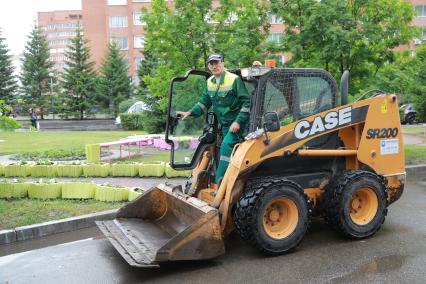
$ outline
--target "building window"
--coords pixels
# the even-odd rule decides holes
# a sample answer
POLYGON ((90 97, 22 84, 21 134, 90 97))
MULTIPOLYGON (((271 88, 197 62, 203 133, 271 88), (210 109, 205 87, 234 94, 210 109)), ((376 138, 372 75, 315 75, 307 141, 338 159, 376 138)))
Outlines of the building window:
POLYGON ((271 24, 282 24, 283 22, 282 18, 276 15, 272 14, 268 16, 269 22, 271 24))
POLYGON ((138 12, 134 12, 133 15, 133 22, 135 26, 136 26, 146 25, 146 21, 145 23, 141 18, 143 14, 144 13, 138 12))
POLYGON ((108 5, 127 5, 127 0, 108 0, 108 5))
POLYGON ((426 5, 417 5, 416 4, 415 9, 417 13, 417 16, 422 17, 426 17, 426 5))
POLYGON ((143 36, 135 36, 134 39, 134 48, 144 48, 145 42, 146 44, 145 37, 143 36))
POLYGON ((127 16, 110 16, 109 19, 109 27, 111 28, 115 28, 128 27, 128 21, 127 16))
POLYGON ((282 41, 283 34, 279 33, 273 33, 268 35, 268 41, 272 42, 281 43, 282 41))
POLYGON ((142 57, 137 57, 136 56, 135 61, 136 68, 139 68, 141 66, 142 62, 142 57))
POLYGON ((50 32, 52 33, 47 33, 47 38, 56 37, 74 37, 76 36, 76 32, 50 32))
POLYGON ((119 46, 121 50, 127 50, 128 48, 128 38, 126 37, 115 37, 110 39, 110 42, 114 42, 119 46))

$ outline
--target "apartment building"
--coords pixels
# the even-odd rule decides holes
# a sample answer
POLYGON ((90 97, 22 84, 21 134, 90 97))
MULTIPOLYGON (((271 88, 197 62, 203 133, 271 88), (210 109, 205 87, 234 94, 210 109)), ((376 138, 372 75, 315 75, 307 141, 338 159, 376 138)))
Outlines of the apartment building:
MULTIPOLYGON (((145 25, 141 20, 141 11, 143 7, 149 8, 151 4, 152 0, 82 0, 82 11, 59 11, 39 13, 39 25, 45 30, 51 52, 51 58, 55 65, 56 70, 61 71, 64 66, 64 52, 70 39, 75 31, 78 21, 82 26, 85 39, 89 40, 89 44, 91 49, 92 60, 96 62, 96 68, 101 65, 105 57, 109 42, 114 40, 119 45, 125 56, 129 67, 129 73, 137 82, 137 68, 143 59, 143 52, 145 43, 144 30, 145 25)), ((425 27, 422 38, 418 39, 414 39, 410 45, 398 47, 399 50, 410 49, 414 51, 417 45, 426 40, 426 0, 409 0, 414 5, 418 15, 414 20, 413 24, 419 27, 425 27)), ((281 42, 283 38, 284 28, 283 22, 281 18, 271 14, 268 21, 271 25, 268 40, 276 42, 281 42)), ((283 63, 291 59, 291 54, 287 53, 281 54, 276 58, 283 63)), ((213 7, 217 7, 220 1, 213 1, 213 7)), ((165 0, 172 7, 173 0, 165 0)))
POLYGON ((82 16, 82 11, 76 10, 71 10, 67 11, 38 12, 38 24, 46 36, 47 41, 50 49, 50 59, 54 65, 54 71, 61 73, 66 65, 66 56, 65 54, 68 49, 68 47, 71 43, 71 39, 75 37, 78 25, 83 25, 82 16))

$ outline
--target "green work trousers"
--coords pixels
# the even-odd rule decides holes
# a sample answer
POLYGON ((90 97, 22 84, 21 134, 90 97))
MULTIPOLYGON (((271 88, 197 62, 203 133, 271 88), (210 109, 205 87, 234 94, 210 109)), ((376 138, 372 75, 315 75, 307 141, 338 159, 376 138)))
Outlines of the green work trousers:
POLYGON ((219 184, 223 177, 224 176, 229 164, 233 148, 238 143, 240 138, 242 134, 242 129, 235 133, 230 132, 229 129, 231 127, 223 127, 222 130, 223 136, 223 140, 220 149, 220 155, 218 167, 216 173, 215 183, 219 184))

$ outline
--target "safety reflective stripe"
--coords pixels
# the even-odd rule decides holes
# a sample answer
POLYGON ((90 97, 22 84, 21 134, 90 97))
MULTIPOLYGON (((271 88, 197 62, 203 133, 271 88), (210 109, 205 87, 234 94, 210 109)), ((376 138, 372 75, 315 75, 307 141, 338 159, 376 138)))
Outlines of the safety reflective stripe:
POLYGON ((208 80, 207 87, 209 92, 226 92, 232 89, 232 86, 235 80, 238 76, 229 72, 225 72, 223 84, 218 83, 213 83, 212 81, 214 77, 215 76, 211 76, 208 80), (219 85, 219 89, 218 88, 219 85))
POLYGON ((204 112, 205 111, 207 110, 207 109, 205 105, 199 102, 198 103, 198 104, 204 112))
POLYGON ((250 110, 250 108, 246 107, 242 107, 240 111, 241 112, 249 112, 250 110))
POLYGON ((220 156, 220 160, 228 162, 230 162, 230 157, 226 156, 222 156, 224 155, 220 156))

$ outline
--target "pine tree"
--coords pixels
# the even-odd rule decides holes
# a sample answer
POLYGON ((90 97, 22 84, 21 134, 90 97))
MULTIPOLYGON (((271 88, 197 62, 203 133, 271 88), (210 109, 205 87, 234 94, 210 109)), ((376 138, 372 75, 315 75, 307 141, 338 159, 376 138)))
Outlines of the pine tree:
POLYGON ((49 69, 52 68, 52 62, 49 61, 49 49, 44 35, 35 23, 32 31, 28 37, 28 41, 25 47, 22 63, 22 68, 20 76, 20 80, 22 85, 22 92, 24 93, 34 106, 41 107, 45 107, 45 100, 42 94, 49 91, 49 69))
POLYGON ((63 79, 63 86, 68 95, 67 99, 68 103, 67 107, 67 111, 79 115, 80 119, 84 119, 84 114, 94 102, 96 87, 96 74, 94 70, 95 62, 89 61, 90 57, 90 49, 88 45, 88 41, 83 38, 81 27, 79 27, 76 32, 76 36, 71 41, 68 52, 66 52, 66 61, 67 67, 65 67, 62 75, 63 79))
POLYGON ((0 28, 0 99, 8 102, 12 99, 15 92, 17 88, 16 81, 13 72, 14 72, 14 68, 12 64, 11 56, 7 55, 9 51, 5 42, 5 38, 2 37, 2 32, 0 28))
POLYGON ((109 106, 113 111, 115 117, 119 113, 118 107, 119 103, 130 97, 131 89, 131 82, 128 76, 128 66, 120 49, 116 43, 112 42, 108 47, 107 55, 102 65, 101 70, 100 89, 103 100, 108 102, 109 106))

